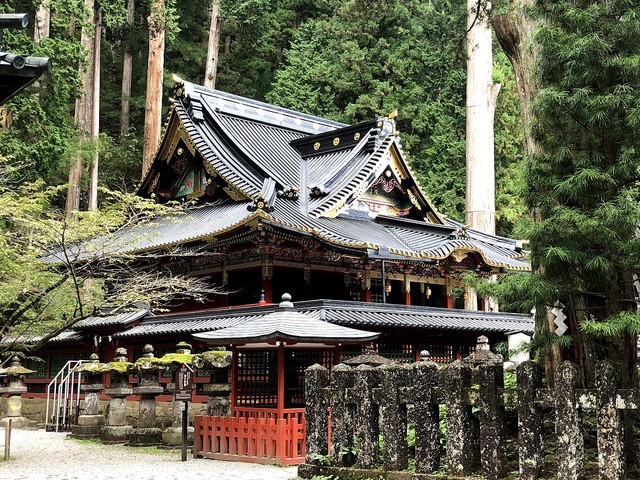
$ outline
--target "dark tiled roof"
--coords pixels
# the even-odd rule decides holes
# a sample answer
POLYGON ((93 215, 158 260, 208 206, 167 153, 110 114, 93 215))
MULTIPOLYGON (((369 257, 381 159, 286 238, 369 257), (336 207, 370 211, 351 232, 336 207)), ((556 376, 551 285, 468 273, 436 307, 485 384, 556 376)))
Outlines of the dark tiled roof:
MULTIPOLYGON (((332 324, 375 331, 381 328, 391 328, 398 327, 428 330, 441 330, 464 331, 483 333, 506 333, 517 331, 532 333, 534 328, 533 320, 529 315, 472 311, 439 308, 331 300, 296 301, 295 305, 299 312, 332 324)), ((213 310, 204 312, 163 315, 143 320, 138 326, 115 334, 113 338, 129 338, 179 334, 190 334, 217 330, 260 320, 276 310, 274 305, 213 310)))
MULTIPOLYGON (((462 225, 441 217, 433 208, 413 178, 409 166, 404 164, 407 185, 414 185, 413 192, 426 207, 422 214, 434 219, 435 223, 400 218, 375 220, 348 210, 349 205, 392 164, 392 157, 402 157, 402 149, 392 120, 384 118, 350 126, 186 83, 183 95, 174 100, 175 114, 204 158, 219 174, 247 197, 247 201, 231 201, 203 207, 190 218, 158 219, 152 226, 125 234, 126 251, 143 250, 210 238, 258 217, 276 226, 312 235, 331 244, 360 250, 360 254, 380 258, 440 260, 457 251, 478 253, 490 267, 529 271, 524 254, 513 240, 468 230, 466 235, 459 237, 454 234, 462 225), (289 187, 300 189, 301 164, 304 160, 307 166, 307 185, 319 187, 320 194, 308 198, 308 213, 304 213, 299 199, 275 198, 275 191, 289 187), (269 193, 270 211, 247 212, 247 206, 261 194, 266 199, 269 193)), ((300 190, 300 196, 307 196, 308 192, 300 190)))
POLYGON ((378 337, 378 333, 360 330, 331 323, 318 319, 313 316, 296 311, 290 302, 284 301, 276 311, 254 319, 245 321, 233 326, 204 333, 194 334, 194 338, 217 344, 242 343, 249 343, 278 340, 294 340, 300 342, 330 342, 334 343, 361 342, 371 341, 378 337))
POLYGON ((149 311, 145 309, 138 309, 133 311, 123 312, 117 314, 111 315, 98 316, 90 317, 79 322, 74 325, 74 330, 79 330, 95 328, 100 328, 118 326, 125 326, 142 318, 151 315, 149 311))
MULTIPOLYGON (((71 343, 79 341, 85 338, 84 333, 72 330, 66 330, 49 340, 49 343, 71 343)), ((43 337, 37 336, 30 337, 22 336, 16 337, 6 336, 0 340, 0 343, 5 345, 14 343, 19 344, 33 344, 39 341, 43 337)))

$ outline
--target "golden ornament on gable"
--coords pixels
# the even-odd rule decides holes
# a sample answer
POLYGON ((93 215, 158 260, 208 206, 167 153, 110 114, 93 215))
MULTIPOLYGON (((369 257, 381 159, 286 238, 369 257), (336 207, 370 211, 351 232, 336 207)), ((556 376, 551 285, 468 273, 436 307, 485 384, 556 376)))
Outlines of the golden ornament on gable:
POLYGON ((338 137, 337 137, 333 139, 333 144, 334 146, 338 146, 340 142, 340 138, 338 137))

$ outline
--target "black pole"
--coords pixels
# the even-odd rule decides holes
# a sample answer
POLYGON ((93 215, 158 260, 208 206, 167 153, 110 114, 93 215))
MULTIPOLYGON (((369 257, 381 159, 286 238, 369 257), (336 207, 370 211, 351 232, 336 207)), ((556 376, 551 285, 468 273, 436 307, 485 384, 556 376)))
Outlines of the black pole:
POLYGON ((386 303, 387 298, 386 297, 386 275, 385 264, 385 260, 382 260, 382 267, 381 271, 382 281, 382 295, 383 303, 387 304, 386 303))
POLYGON ((188 420, 188 403, 186 400, 183 405, 182 416, 182 456, 181 461, 187 461, 187 442, 188 420))

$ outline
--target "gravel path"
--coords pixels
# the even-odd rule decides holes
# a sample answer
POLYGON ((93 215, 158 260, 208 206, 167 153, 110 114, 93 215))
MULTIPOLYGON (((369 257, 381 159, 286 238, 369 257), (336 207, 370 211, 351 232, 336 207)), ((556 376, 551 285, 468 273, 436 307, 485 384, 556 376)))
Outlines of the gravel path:
MULTIPOLYGON (((157 479, 168 480, 288 480, 296 477, 297 467, 282 468, 237 462, 228 462, 194 458, 190 455, 187 462, 180 462, 180 451, 168 451, 144 448, 140 449, 129 447, 104 445, 67 439, 67 433, 49 433, 42 430, 33 431, 13 430, 11 442, 11 462, 0 462, 0 480, 153 480, 157 479)), ((3 434, 0 443, 3 443, 3 434)))

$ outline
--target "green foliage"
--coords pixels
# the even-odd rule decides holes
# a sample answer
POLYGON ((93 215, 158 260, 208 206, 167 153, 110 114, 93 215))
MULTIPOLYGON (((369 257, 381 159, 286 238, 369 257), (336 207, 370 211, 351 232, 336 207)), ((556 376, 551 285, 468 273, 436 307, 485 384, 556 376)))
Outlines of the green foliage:
MULTIPOLYGON (((430 2, 396 0, 379 4, 372 8, 361 0, 341 2, 333 14, 310 19, 294 32, 291 47, 286 53, 284 66, 276 72, 273 88, 266 96, 269 101, 283 106, 349 123, 370 120, 399 108, 398 125, 406 151, 422 185, 441 211, 458 220, 464 220, 465 156, 465 107, 466 57, 464 35, 466 18, 464 4, 445 0, 430 2)), ((521 142, 518 105, 513 76, 505 55, 496 55, 496 69, 504 84, 496 118, 496 159, 498 184, 499 228, 508 235, 514 222, 524 211, 524 204, 517 196, 522 180, 519 169, 512 168, 520 160, 521 142)))
POLYGON ((541 305, 551 305, 558 299, 567 306, 566 310, 571 319, 586 332, 620 338, 623 332, 637 334, 638 320, 636 316, 631 279, 638 267, 640 244, 637 229, 640 222, 639 185, 640 178, 637 134, 640 123, 640 74, 638 52, 640 48, 639 8, 636 1, 614 0, 605 2, 538 1, 535 9, 542 23, 535 39, 540 44, 539 78, 541 89, 533 106, 536 119, 535 134, 543 150, 528 162, 526 199, 541 219, 528 229, 533 266, 538 272, 530 282, 539 285, 541 305))

